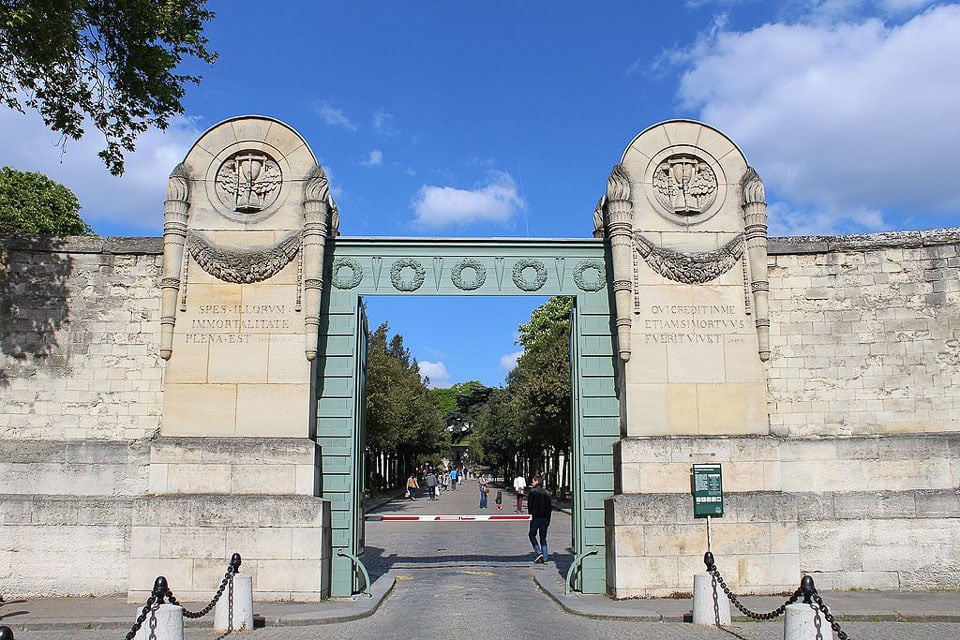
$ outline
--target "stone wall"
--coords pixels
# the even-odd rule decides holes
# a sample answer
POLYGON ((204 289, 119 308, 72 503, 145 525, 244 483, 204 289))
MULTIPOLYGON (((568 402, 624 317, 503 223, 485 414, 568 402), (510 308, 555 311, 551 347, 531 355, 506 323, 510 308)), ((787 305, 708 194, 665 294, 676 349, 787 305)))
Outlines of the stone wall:
POLYGON ((772 433, 798 437, 959 431, 960 423, 960 228, 927 231, 838 237, 778 238, 770 242, 770 288, 772 357, 769 363, 768 400, 772 433))
POLYGON ((160 426, 162 365, 158 356, 159 316, 160 239, 156 238, 6 238, 0 244, 0 439, 67 441, 74 440, 133 440, 154 434, 160 426))

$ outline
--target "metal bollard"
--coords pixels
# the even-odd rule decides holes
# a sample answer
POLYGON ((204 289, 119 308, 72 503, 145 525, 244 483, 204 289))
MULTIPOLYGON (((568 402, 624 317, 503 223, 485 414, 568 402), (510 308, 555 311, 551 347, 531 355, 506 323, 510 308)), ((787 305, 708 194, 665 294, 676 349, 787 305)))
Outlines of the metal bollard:
POLYGON ((833 629, 811 598, 816 591, 812 576, 806 575, 801 582, 801 590, 804 602, 787 605, 785 609, 784 632, 784 640, 834 640, 833 629))
POLYGON ((0 640, 15 640, 13 632, 9 627, 5 626, 0 626, 0 640))

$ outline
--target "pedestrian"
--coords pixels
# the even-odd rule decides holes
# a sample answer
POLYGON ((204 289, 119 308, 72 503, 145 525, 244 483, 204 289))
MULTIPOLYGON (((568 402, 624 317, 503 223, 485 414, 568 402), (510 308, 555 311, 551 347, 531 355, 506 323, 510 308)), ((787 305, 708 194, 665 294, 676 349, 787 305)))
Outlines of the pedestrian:
POLYGON ((522 474, 518 474, 513 483, 516 499, 515 513, 521 513, 523 510, 523 497, 527 487, 527 484, 525 478, 522 474))
POLYGON ((458 475, 458 471, 455 466, 450 472, 451 490, 455 491, 457 488, 458 475))
POLYGON ((479 506, 480 509, 486 509, 488 506, 488 497, 489 489, 485 475, 482 472, 478 477, 479 497, 480 495, 479 506))
POLYGON ((415 492, 419 489, 419 485, 417 481, 415 472, 411 472, 411 473, 407 480, 406 485, 406 492, 405 497, 408 497, 411 501, 415 501, 415 492))
POLYGON ((534 562, 540 564, 544 563, 549 559, 547 539, 547 533, 552 513, 552 502, 550 493, 543 488, 541 476, 537 475, 532 478, 531 488, 527 497, 528 509, 531 518, 529 530, 529 537, 535 556, 534 562))
POLYGON ((449 486, 449 482, 450 478, 449 471, 445 471, 441 477, 441 485, 442 491, 447 491, 449 486))
POLYGON ((429 470, 426 475, 424 480, 424 484, 429 494, 429 498, 431 501, 436 500, 437 480, 435 473, 431 470, 429 470))
POLYGON ((497 510, 502 510, 503 497, 502 490, 498 489, 496 493, 495 501, 496 507, 497 505, 497 510))

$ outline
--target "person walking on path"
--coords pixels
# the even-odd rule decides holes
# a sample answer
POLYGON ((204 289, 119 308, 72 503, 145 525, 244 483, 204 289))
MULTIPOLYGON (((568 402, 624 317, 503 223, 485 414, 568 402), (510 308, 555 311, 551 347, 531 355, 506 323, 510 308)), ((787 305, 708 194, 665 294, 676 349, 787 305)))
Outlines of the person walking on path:
POLYGON ((458 471, 456 467, 451 469, 450 474, 451 490, 455 491, 457 488, 458 475, 458 471))
POLYGON ((415 472, 412 472, 408 478, 406 484, 406 495, 411 501, 415 501, 415 491, 419 489, 419 485, 417 481, 415 472))
POLYGON ((486 509, 488 505, 488 497, 489 489, 485 475, 482 473, 478 476, 479 496, 480 496, 479 505, 479 509, 486 509))
POLYGON ((424 483, 426 487, 431 501, 436 500, 437 484, 437 478, 434 472, 431 470, 425 475, 424 483))
POLYGON ((537 475, 532 478, 531 488, 527 497, 528 511, 531 517, 529 532, 529 537, 535 556, 534 562, 540 564, 545 563, 549 557, 548 552, 547 535, 552 513, 552 502, 550 493, 543 488, 541 476, 537 475))
POLYGON ((514 480, 513 484, 516 497, 515 513, 521 513, 523 510, 523 498, 527 485, 525 478, 521 473, 514 480))

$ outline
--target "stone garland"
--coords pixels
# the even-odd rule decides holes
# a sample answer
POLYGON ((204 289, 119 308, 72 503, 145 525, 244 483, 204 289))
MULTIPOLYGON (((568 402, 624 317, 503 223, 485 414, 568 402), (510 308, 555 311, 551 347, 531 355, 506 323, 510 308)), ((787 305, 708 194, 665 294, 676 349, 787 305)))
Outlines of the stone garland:
POLYGON ((244 284, 264 281, 275 275, 290 263, 299 252, 301 247, 301 233, 297 232, 283 240, 275 246, 259 250, 228 249, 215 247, 195 233, 188 234, 187 244, 188 250, 193 259, 204 271, 220 280, 233 283, 244 284))
POLYGON ((482 263, 475 259, 467 258, 459 261, 454 267, 451 273, 451 280, 457 288, 465 291, 476 290, 484 285, 486 278, 486 269, 482 263), (472 268, 476 275, 476 282, 470 283, 464 281, 462 275, 463 270, 467 268, 472 268))
POLYGON ((524 291, 531 292, 536 291, 543 287, 548 277, 547 270, 543 262, 539 260, 531 259, 524 259, 517 261, 513 268, 512 277, 513 281, 518 288, 524 291), (536 276, 532 284, 526 280, 523 273, 527 268, 532 268, 536 271, 536 276))
POLYGON ((419 289, 424 282, 426 273, 424 268, 419 261, 411 258, 397 259, 392 265, 390 272, 391 283, 397 291, 413 292, 419 289), (412 280, 408 282, 402 280, 402 271, 406 268, 410 268, 414 270, 414 276, 412 280))
POLYGON ((363 278, 362 266, 353 258, 344 257, 336 259, 333 265, 331 283, 339 289, 350 289, 354 288, 360 284, 363 278), (350 278, 342 278, 341 273, 343 268, 348 268, 351 273, 350 278))
POLYGON ((601 290, 605 284, 606 280, 605 268, 602 262, 594 260, 579 262, 574 270, 573 274, 574 280, 578 288, 587 292, 593 292, 601 290), (587 282, 584 278, 584 272, 588 270, 595 270, 598 274, 596 282, 591 283, 587 282))
POLYGON ((667 279, 688 284, 703 284, 715 279, 730 270, 742 256, 744 248, 744 235, 739 234, 718 250, 710 252, 697 252, 685 253, 656 246, 636 231, 634 237, 636 251, 653 270, 667 279))

